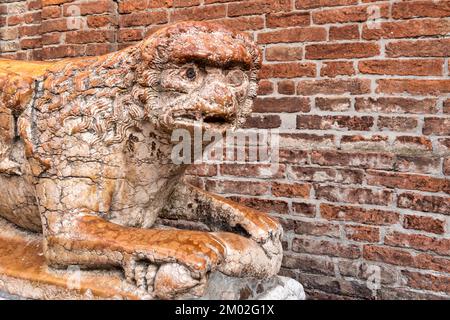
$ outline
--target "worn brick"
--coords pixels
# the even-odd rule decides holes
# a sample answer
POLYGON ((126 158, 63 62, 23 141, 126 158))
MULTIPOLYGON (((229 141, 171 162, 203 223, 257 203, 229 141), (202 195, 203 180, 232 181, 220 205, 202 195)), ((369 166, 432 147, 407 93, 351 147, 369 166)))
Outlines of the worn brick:
POLYGON ((317 94, 334 95, 347 93, 354 94, 363 94, 370 93, 370 80, 366 79, 325 79, 321 80, 300 80, 297 85, 297 94, 302 95, 308 96, 317 94))
POLYGON ((354 75, 355 73, 354 67, 352 62, 342 61, 328 61, 330 62, 325 62, 322 66, 320 74, 324 77, 332 77, 350 75, 354 75))
POLYGON ((445 233, 445 229, 446 221, 441 219, 436 219, 432 217, 425 216, 409 215, 404 215, 403 227, 406 229, 411 229, 424 231, 432 233, 441 234, 445 233))
POLYGON ((307 45, 305 49, 306 51, 305 55, 307 59, 322 59, 363 58, 375 56, 380 53, 380 46, 376 43, 358 42, 360 43, 350 42, 348 43, 340 43, 334 44, 332 43, 307 45))
POLYGON ((446 79, 438 80, 427 80, 405 79, 381 79, 377 81, 377 93, 386 93, 390 94, 397 93, 407 93, 415 95, 433 95, 438 96, 443 94, 450 93, 450 80, 446 79))
POLYGON ((450 51, 450 39, 432 39, 428 40, 419 40, 415 41, 405 40, 401 41, 391 42, 386 45, 386 55, 389 57, 446 57, 450 51))
POLYGON ((266 64, 262 67, 259 73, 259 78, 285 78, 308 77, 314 77, 316 74, 316 67, 314 63, 294 63, 286 63, 266 64))
POLYGON ((347 221, 372 225, 388 225, 395 224, 399 222, 399 214, 396 212, 385 210, 371 209, 367 209, 360 207, 355 206, 341 205, 335 205, 322 203, 320 207, 321 216, 326 219, 333 220, 343 221, 347 221))
POLYGON ((267 60, 270 61, 286 61, 301 60, 303 55, 303 51, 302 47, 298 47, 278 46, 272 46, 274 47, 270 47, 266 48, 265 55, 267 60))
POLYGON ((388 206, 392 203, 393 199, 393 192, 388 190, 382 190, 376 189, 348 187, 327 185, 316 185, 315 190, 317 199, 321 199, 326 200, 332 202, 342 202, 360 204, 372 204, 377 205, 388 206))
POLYGON ((409 117, 392 117, 380 116, 378 119, 378 128, 381 130, 397 131, 404 132, 409 131, 413 131, 417 128, 418 124, 418 120, 417 118, 409 117))
POLYGON ((405 75, 428 76, 439 76, 443 74, 443 60, 425 60, 421 59, 415 60, 408 59, 410 60, 368 60, 359 62, 358 67, 360 72, 367 74, 390 75, 405 75))
POLYGON ((254 103, 254 109, 253 107, 254 112, 307 112, 310 110, 309 99, 305 98, 295 97, 284 97, 282 98, 257 98, 254 103))
POLYGON ((443 196, 439 196, 423 195, 418 193, 406 192, 408 193, 403 193, 398 196, 397 205, 401 208, 405 208, 418 211, 431 212, 440 213, 450 215, 450 197, 443 196))
POLYGON ((346 98, 321 98, 319 97, 315 99, 315 104, 316 108, 317 108, 324 111, 345 111, 349 110, 351 106, 351 102, 350 99, 346 98))
POLYGON ((355 103, 355 110, 363 112, 369 112, 396 113, 411 113, 415 114, 434 113, 437 111, 436 103, 436 99, 421 99, 401 97, 379 97, 377 98, 356 98, 355 103))

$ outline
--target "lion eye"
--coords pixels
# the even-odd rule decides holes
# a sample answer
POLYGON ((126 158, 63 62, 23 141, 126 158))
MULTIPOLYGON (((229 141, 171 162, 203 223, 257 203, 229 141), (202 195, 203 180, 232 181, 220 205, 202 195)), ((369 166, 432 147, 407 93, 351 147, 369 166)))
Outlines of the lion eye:
POLYGON ((195 80, 196 76, 196 72, 194 68, 188 68, 186 72, 186 77, 190 80, 195 80))
POLYGON ((231 85, 236 86, 240 86, 244 83, 245 79, 245 77, 244 72, 243 72, 240 70, 232 70, 232 71, 228 73, 227 78, 228 81, 231 85))

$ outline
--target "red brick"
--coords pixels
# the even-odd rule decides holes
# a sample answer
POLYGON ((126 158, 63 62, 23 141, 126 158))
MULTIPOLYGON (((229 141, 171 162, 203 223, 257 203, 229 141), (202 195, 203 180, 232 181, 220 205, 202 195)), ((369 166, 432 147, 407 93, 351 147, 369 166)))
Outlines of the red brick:
POLYGON ((393 199, 393 192, 388 190, 371 189, 367 188, 346 187, 325 185, 315 185, 316 197, 318 199, 323 199, 332 202, 340 202, 364 204, 372 204, 377 205, 388 206, 392 203, 393 199))
POLYGON ((339 225, 325 222, 312 221, 302 220, 292 220, 291 223, 293 224, 294 232, 295 234, 302 235, 324 236, 332 238, 340 239, 340 234, 339 225))
POLYGON ((406 248, 410 248, 421 251, 427 252, 431 251, 436 253, 440 255, 450 256, 450 239, 442 238, 437 238, 415 233, 402 233, 397 231, 391 232, 393 233, 386 234, 384 242, 386 245, 406 248))
POLYGON ((258 43, 263 44, 284 42, 283 43, 301 42, 326 41, 326 29, 322 27, 305 27, 303 28, 292 28, 274 31, 264 32, 258 34, 258 43))
POLYGON ((394 3, 392 6, 392 17, 395 19, 400 19, 420 17, 433 17, 437 18, 450 16, 450 1, 441 0, 439 1, 422 1, 408 2, 394 3))
POLYGON ((173 0, 173 7, 186 7, 193 6, 201 4, 201 1, 199 0, 173 0))
POLYGON ((279 81, 277 85, 278 91, 278 93, 286 95, 291 95, 295 94, 296 88, 295 82, 291 80, 281 80, 283 81, 279 81))
POLYGON ((271 164, 220 164, 220 171, 223 176, 224 175, 243 177, 269 178, 275 179, 284 177, 284 166, 280 165, 277 172, 271 172, 271 164))
POLYGON ((21 50, 22 49, 28 49, 37 48, 42 46, 42 43, 41 38, 27 38, 29 39, 24 39, 20 41, 21 50))
POLYGON ((288 197, 292 198, 293 197, 298 198, 296 197, 305 198, 309 198, 311 187, 309 184, 299 183, 290 184, 286 183, 277 182, 273 182, 272 185, 272 194, 276 197, 288 197))
POLYGON ((366 131, 370 130, 374 124, 374 117, 364 116, 360 117, 339 115, 333 116, 311 115, 297 115, 297 129, 312 129, 321 130, 340 129, 349 130, 366 131))
POLYGON ((71 44, 97 43, 106 42, 112 42, 114 39, 114 35, 113 31, 93 30, 87 31, 74 31, 66 33, 66 43, 71 44))
POLYGON ((450 39, 433 39, 429 40, 423 40, 411 41, 407 40, 403 41, 393 42, 386 44, 386 55, 389 57, 446 57, 450 51, 450 39))
POLYGON ((319 167, 297 166, 291 166, 290 173, 295 180, 303 181, 320 182, 334 182, 346 184, 361 184, 363 180, 363 170, 347 169, 340 169, 319 167))
POLYGON ((447 114, 450 114, 450 99, 448 99, 444 101, 443 104, 443 112, 447 114))
POLYGON ((42 8, 43 7, 54 5, 65 4, 63 3, 73 2, 73 0, 41 0, 42 4, 42 8))
POLYGON ((325 7, 330 6, 328 7, 337 6, 355 4, 357 4, 359 0, 296 0, 295 4, 297 9, 309 9, 325 7))
POLYGON ((293 210, 292 214, 295 215, 301 216, 314 217, 315 215, 316 210, 316 206, 313 204, 301 202, 292 202, 292 210, 293 210))
POLYGON ((271 28, 284 27, 293 27, 306 26, 310 25, 310 14, 307 12, 292 12, 288 13, 271 13, 266 16, 266 23, 267 27, 271 28))
POLYGON ((335 139, 334 135, 328 134, 322 134, 296 133, 280 133, 280 146, 284 148, 296 148, 305 150, 308 149, 317 149, 330 148, 335 146, 335 139))
POLYGON ((252 15, 267 13, 272 13, 282 11, 289 11, 291 4, 291 0, 251 0, 237 3, 232 3, 228 5, 228 16, 233 17, 233 16, 252 15))
POLYGON ((414 20, 391 22, 380 22, 380 28, 369 28, 366 26, 363 27, 362 38, 369 40, 375 40, 383 38, 389 39, 402 38, 411 38, 425 36, 434 36, 441 35, 443 36, 450 32, 450 22, 443 20, 433 20, 426 19, 422 20, 414 20))
POLYGON ((329 36, 330 40, 356 40, 360 38, 360 34, 358 24, 353 24, 355 25, 335 26, 330 26, 329 32, 329 36))
POLYGON ((382 130, 385 129, 392 131, 413 131, 417 128, 418 124, 418 122, 417 118, 407 117, 390 117, 380 116, 378 120, 378 128, 382 130))
POLYGON ((408 215, 404 215, 403 227, 406 229, 411 229, 429 232, 439 234, 444 234, 445 230, 446 220, 437 219, 430 217, 424 216, 408 215))
POLYGON ((408 93, 418 95, 441 95, 446 93, 450 93, 450 80, 447 79, 443 80, 427 80, 405 79, 381 79, 377 81, 377 93, 408 93))
POLYGON ((427 152, 432 150, 432 144, 431 140, 425 137, 421 136, 399 136, 394 139, 393 148, 396 149, 398 153, 402 152, 411 153, 411 152, 416 153, 423 151, 423 152, 427 152))
MULTIPOLYGON (((92 16, 88 16, 87 19, 87 25, 91 28, 99 28, 111 25, 117 25, 117 18, 110 15, 94 15, 92 16)), ((121 31, 123 30, 119 30, 119 32, 121 31)))
POLYGON ((408 271, 403 269, 402 274, 406 279, 406 285, 413 288, 417 289, 428 290, 439 292, 445 292, 450 293, 450 277, 442 275, 425 274, 417 272, 408 271))
POLYGON ((441 135, 446 136, 450 135, 450 119, 449 117, 443 118, 434 117, 432 118, 425 118, 424 122, 423 133, 423 134, 430 135, 441 135))
POLYGON ((363 249, 363 257, 368 260, 374 261, 378 261, 394 265, 414 267, 415 268, 433 270, 443 272, 448 272, 450 269, 450 260, 448 259, 438 257, 423 253, 414 255, 407 251, 394 248, 371 245, 365 245, 363 249))
POLYGON ((370 80, 366 79, 324 79, 322 80, 300 80, 297 85, 297 94, 302 95, 308 96, 317 94, 332 95, 337 95, 346 93, 355 94, 363 94, 370 93, 370 80))
POLYGON ((200 164, 192 166, 191 166, 186 170, 186 174, 188 175, 192 175, 205 177, 209 177, 217 175, 218 171, 216 165, 200 164))
POLYGON ((173 0, 121 0, 118 5, 118 9, 119 13, 132 13, 134 12, 152 8, 152 9, 159 8, 166 8, 171 6, 173 2, 173 0))
POLYGON ((317 108, 324 111, 345 111, 349 110, 351 106, 351 102, 350 99, 346 98, 323 98, 319 97, 315 99, 315 104, 316 108, 317 108))
POLYGON ((142 30, 138 29, 120 29, 118 35, 118 40, 119 42, 138 41, 142 40, 143 38, 142 30))
POLYGON ((222 18, 226 16, 226 6, 209 6, 207 7, 195 7, 189 8, 177 9, 170 14, 170 21, 173 22, 191 20, 206 20, 222 18))
MULTIPOLYGON (((312 14, 312 18, 315 24, 320 24, 340 23, 357 22, 364 22, 368 21, 372 13, 369 6, 365 5, 363 6, 352 6, 340 8, 336 8, 316 11, 312 14)), ((379 18, 384 18, 388 17, 389 13, 389 6, 385 4, 381 4, 377 6, 379 18)))
POLYGON ((50 34, 46 34, 42 35, 42 44, 45 45, 57 44, 60 42, 61 34, 59 33, 48 33, 50 34))
POLYGON ((367 98, 360 98, 356 98, 355 108, 357 111, 368 112, 372 112, 379 113, 377 112, 388 113, 411 113, 415 114, 430 113, 434 113, 437 111, 435 99, 420 99, 400 97, 389 97, 367 98))
POLYGON ((213 180, 207 180, 205 186, 207 191, 219 193, 223 194, 229 193, 236 194, 257 195, 261 195, 268 194, 269 190, 269 184, 264 182, 244 181, 235 181, 219 180, 221 181, 213 180))
POLYGON ((281 119, 279 115, 250 115, 246 120, 245 125, 244 123, 243 128, 255 128, 268 129, 279 128, 281 125, 281 119))
POLYGON ((403 208, 419 211, 440 213, 450 215, 450 197, 436 195, 436 196, 417 194, 419 193, 411 193, 403 193, 398 196, 397 205, 398 207, 403 208))
POLYGON ((312 257, 307 255, 295 254, 287 254, 289 255, 284 255, 283 260, 283 264, 282 262, 283 267, 293 269, 297 269, 305 272, 317 274, 317 273, 322 274, 334 275, 334 263, 328 258, 312 257))
POLYGON ((340 147, 342 150, 353 151, 362 151, 367 150, 371 151, 378 150, 381 152, 387 149, 388 145, 388 137, 383 135, 361 135, 355 134, 357 135, 346 135, 341 137, 340 143, 340 147))
POLYGON ((443 60, 428 60, 418 59, 416 60, 372 60, 360 61, 358 65, 359 71, 366 74, 393 75, 401 75, 434 76, 439 76, 443 74, 443 60))
POLYGON ((354 75, 355 73, 354 67, 352 62, 342 61, 331 61, 329 62, 324 62, 324 63, 321 69, 321 76, 324 77, 335 77, 341 75, 354 75))
POLYGON ((362 168, 382 169, 387 170, 394 168, 395 158, 392 154, 387 153, 369 152, 362 153, 360 152, 352 152, 330 151, 313 151, 311 154, 311 163, 328 166, 348 166, 362 168))
POLYGON ((273 83, 271 81, 262 79, 264 80, 262 80, 259 81, 258 90, 258 95, 269 95, 273 93, 274 89, 273 83))
POLYGON ((250 198, 230 197, 230 199, 244 205, 266 213, 271 213, 288 214, 288 205, 286 201, 280 200, 260 199, 254 198, 250 198))
POLYGON ((346 225, 345 228, 345 232, 347 239, 360 242, 379 242, 380 240, 380 232, 379 228, 375 227, 365 226, 354 226, 346 225))
POLYGON ((90 56, 97 56, 107 54, 116 51, 116 47, 114 44, 106 43, 91 43, 86 45, 86 48, 85 55, 90 56))
POLYGON ((359 42, 361 43, 350 42, 352 43, 331 43, 319 44, 307 45, 305 49, 306 51, 306 58, 314 60, 315 59, 329 59, 352 58, 362 58, 375 56, 380 54, 380 46, 376 43, 359 42))
POLYGON ((42 57, 45 59, 55 59, 67 57, 75 57, 83 55, 85 53, 85 49, 83 46, 75 45, 60 45, 62 46, 54 47, 44 47, 42 50, 42 57))
POLYGON ((78 7, 81 15, 87 15, 107 13, 113 13, 115 9, 115 0, 97 0, 95 1, 91 1, 86 3, 66 4, 63 6, 63 10, 64 16, 73 16, 71 9, 74 6, 78 7))
POLYGON ((303 55, 303 51, 302 47, 295 47, 279 46, 276 46, 272 47, 267 47, 265 52, 266 60, 271 61, 284 61, 301 60, 303 55))
POLYGON ((46 7, 42 8, 42 19, 57 18, 59 18, 61 15, 61 7, 56 6, 52 6, 50 7, 46 7))
POLYGON ((290 63, 264 64, 259 73, 259 78, 285 78, 308 77, 315 77, 316 73, 316 67, 314 63, 290 63))
MULTIPOLYGON (((21 26, 18 28, 19 34, 20 37, 31 36, 37 36, 41 34, 41 26, 37 25, 24 25, 26 26, 21 26)), ((61 30, 57 30, 55 31, 59 31, 61 30)), ((62 30, 65 31, 66 29, 62 30)), ((45 22, 44 20, 43 24, 45 22)))
POLYGON ((447 157, 444 161, 443 167, 443 171, 445 175, 450 176, 450 157, 447 157))
POLYGON ((395 224, 399 222, 399 214, 395 212, 383 210, 361 208, 363 207, 350 206, 334 205, 322 203, 320 206, 321 217, 329 220, 346 221, 366 224, 373 225, 388 225, 395 224))
POLYGON ((397 155, 394 171, 407 172, 421 173, 428 174, 440 174, 440 156, 428 156, 430 155, 421 156, 397 155))
POLYGON ((279 151, 279 159, 280 163, 288 163, 300 165, 309 163, 308 157, 308 152, 306 151, 301 150, 297 150, 290 148, 286 149, 280 148, 279 151))
POLYGON ((350 245, 338 243, 334 241, 322 240, 318 240, 310 238, 294 238, 292 244, 292 249, 294 252, 314 254, 317 255, 317 254, 336 257, 342 257, 351 259, 355 259, 361 257, 361 252, 358 246, 354 245, 350 245))
POLYGON ((259 30, 264 28, 264 17, 258 16, 253 16, 247 17, 246 16, 242 17, 229 18, 214 20, 214 23, 217 23, 231 28, 235 30, 243 31, 254 30, 259 30))
POLYGON ((256 112, 307 112, 310 110, 309 99, 305 98, 295 97, 285 97, 281 98, 259 98, 255 99, 253 111, 256 112))
POLYGON ((167 13, 163 11, 154 11, 152 12, 139 12, 125 15, 121 15, 119 19, 119 23, 121 27, 139 26, 143 26, 157 24, 166 23, 168 22, 167 17, 167 13))

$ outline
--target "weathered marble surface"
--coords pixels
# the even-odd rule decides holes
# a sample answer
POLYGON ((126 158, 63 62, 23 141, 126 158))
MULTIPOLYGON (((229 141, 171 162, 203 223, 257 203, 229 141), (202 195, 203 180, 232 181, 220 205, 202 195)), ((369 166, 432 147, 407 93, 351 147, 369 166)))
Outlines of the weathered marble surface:
MULTIPOLYGON (((48 267, 43 256, 42 237, 38 234, 29 234, 18 229, 10 223, 0 218, 0 227, 3 233, 0 237, 0 299, 95 299, 155 299, 154 295, 130 285, 119 270, 99 271, 80 270, 78 274, 76 269, 62 270, 53 270, 48 267)), ((305 300, 305 294, 302 286, 297 281, 285 277, 275 276, 266 279, 229 277, 219 272, 213 272, 209 278, 202 299, 220 300, 224 299, 231 300, 305 300)), ((179 299, 197 299, 199 298, 190 294, 178 296, 179 299)))
POLYGON ((261 55, 256 45, 245 35, 214 24, 198 22, 183 22, 161 29, 139 44, 105 56, 73 59, 54 62, 27 62, 0 60, 0 216, 29 231, 2 243, 3 256, 0 277, 27 279, 28 283, 2 283, 12 293, 15 285, 23 289, 22 296, 67 297, 82 297, 59 289, 67 285, 67 267, 73 265, 98 271, 86 271, 85 287, 108 295, 148 295, 166 299, 176 298, 188 293, 202 297, 210 272, 218 271, 233 277, 267 278, 277 274, 282 263, 281 225, 268 215, 242 206, 189 185, 182 180, 187 164, 175 164, 171 159, 173 145, 170 134, 176 129, 186 129, 192 132, 200 120, 202 129, 220 132, 243 123, 250 112, 257 88, 256 75, 261 63, 261 55), (203 221, 208 230, 179 230, 171 228, 154 228, 157 219, 203 221), (23 247, 23 239, 33 236, 32 232, 43 233, 42 238, 23 247), (127 285, 120 282, 123 275, 128 280, 127 285), (18 259, 28 255, 29 260, 18 259), (40 286, 30 285, 32 280, 40 286))

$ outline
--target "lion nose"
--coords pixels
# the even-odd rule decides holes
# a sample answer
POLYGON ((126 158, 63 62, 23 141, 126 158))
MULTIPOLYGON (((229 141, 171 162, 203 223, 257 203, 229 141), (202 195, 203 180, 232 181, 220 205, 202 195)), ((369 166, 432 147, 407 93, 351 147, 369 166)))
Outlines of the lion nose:
POLYGON ((217 82, 206 86, 202 93, 202 97, 203 97, 205 101, 208 101, 209 105, 205 111, 228 118, 234 116, 236 112, 235 100, 233 93, 225 84, 217 82))

